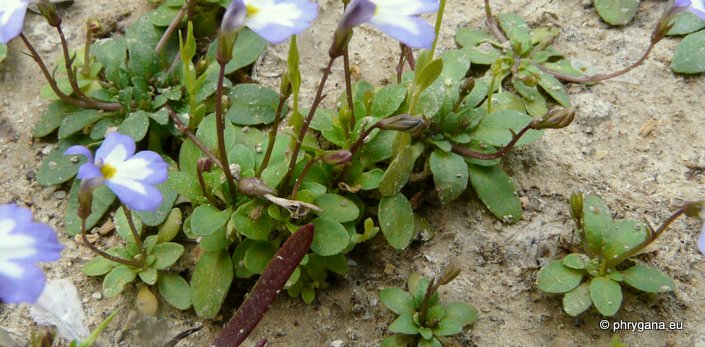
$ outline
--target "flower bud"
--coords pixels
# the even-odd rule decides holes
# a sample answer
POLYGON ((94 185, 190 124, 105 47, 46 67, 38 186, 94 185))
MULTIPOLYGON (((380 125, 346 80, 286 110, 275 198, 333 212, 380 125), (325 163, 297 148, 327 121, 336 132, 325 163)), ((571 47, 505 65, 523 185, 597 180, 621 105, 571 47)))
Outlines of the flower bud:
POLYGON ((96 188, 102 184, 102 178, 94 178, 88 179, 81 180, 77 196, 78 204, 77 212, 78 216, 82 219, 86 219, 91 214, 92 210, 92 206, 93 192, 96 188))
POLYGON ((280 89, 280 97, 285 99, 289 97, 292 93, 293 92, 291 82, 288 73, 284 73, 281 78, 280 89))
POLYGON ((407 114, 403 114, 381 120, 374 125, 378 128, 385 130, 390 130, 408 132, 413 132, 418 128, 424 125, 424 120, 419 117, 414 117, 407 114))
POLYGON ((459 87, 459 100, 463 100, 471 93, 475 86, 475 79, 472 77, 468 77, 462 81, 459 87))
POLYGON ((346 9, 335 33, 333 42, 329 50, 329 56, 333 59, 343 55, 353 34, 353 28, 369 20, 373 16, 377 6, 369 0, 357 0, 348 5, 346 9))
POLYGON ((531 128, 536 130, 549 129, 560 129, 566 127, 571 124, 575 117, 575 111, 572 109, 559 108, 554 110, 547 115, 544 119, 540 120, 534 120, 531 124, 531 128))
POLYGON ((438 285, 444 285, 449 283, 459 275, 461 271, 461 266, 457 259, 453 259, 446 267, 441 275, 438 280, 438 285))
POLYGON ((248 178, 244 178, 238 181, 238 185, 240 190, 246 195, 250 197, 261 197, 268 194, 276 194, 276 191, 269 187, 265 185, 263 181, 259 178, 253 177, 248 178))
POLYGON ((197 168, 199 172, 210 172, 212 168, 213 162, 208 158, 199 158, 197 162, 197 168))
POLYGON ((332 151, 327 151, 321 156, 321 160, 327 164, 336 165, 341 165, 347 163, 351 160, 353 155, 350 151, 346 150, 336 150, 332 151))
POLYGON ((232 52, 238 34, 244 25, 247 15, 247 8, 243 1, 244 0, 233 0, 226 10, 222 21, 220 30, 218 34, 218 46, 216 58, 219 64, 224 64, 232 60, 232 52))
POLYGON ((47 21, 49 25, 53 27, 57 27, 61 25, 62 19, 58 14, 55 5, 48 0, 39 0, 36 4, 39 10, 42 15, 47 21))
POLYGON ((583 216, 583 194, 580 192, 574 192, 569 199, 571 212, 571 216, 575 219, 581 220, 583 216))

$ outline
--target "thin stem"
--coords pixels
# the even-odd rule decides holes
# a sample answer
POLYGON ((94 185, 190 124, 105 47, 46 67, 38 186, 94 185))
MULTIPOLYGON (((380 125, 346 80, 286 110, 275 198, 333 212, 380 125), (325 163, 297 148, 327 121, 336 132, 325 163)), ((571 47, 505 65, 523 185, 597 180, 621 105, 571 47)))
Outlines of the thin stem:
POLYGON ((279 196, 283 192, 290 183, 297 160, 304 138, 317 109, 324 98, 323 93, 324 88, 332 69, 333 64, 336 58, 335 57, 331 57, 325 69, 318 88, 317 93, 311 108, 302 126, 296 141, 287 172, 279 189, 279 196))
POLYGON ((179 118, 175 111, 166 105, 167 110, 168 110, 172 120, 175 124, 176 128, 180 131, 194 143, 202 152, 205 155, 214 163, 223 169, 222 163, 220 161, 201 141, 179 118))
POLYGON ((118 257, 112 255, 98 248, 87 240, 86 225, 86 218, 82 218, 81 227, 81 234, 83 243, 92 251, 97 254, 108 260, 125 265, 133 267, 140 267, 140 265, 135 261, 128 260, 118 257))
POLYGON ((627 73, 639 66, 647 59, 658 41, 652 41, 651 43, 640 59, 629 66, 620 70, 611 73, 580 77, 568 75, 553 71, 537 64, 534 64, 543 71, 550 74, 559 79, 567 82, 580 83, 588 83, 597 82, 610 79, 627 73))
POLYGON ((402 81, 403 72, 406 58, 405 45, 402 43, 400 43, 400 55, 398 64, 396 69, 397 75, 397 82, 399 85, 402 81))
POLYGON ((224 209, 223 204, 217 199, 215 197, 207 188, 205 180, 203 176, 203 172, 199 164, 196 169, 198 182, 204 195, 209 202, 214 206, 219 209, 224 209))
POLYGON ((492 101, 494 93, 494 89, 496 88, 497 76, 497 74, 493 74, 490 84, 490 87, 488 91, 487 104, 487 112, 488 116, 492 111, 492 101))
POLYGON ((162 51, 177 28, 181 23, 185 14, 188 12, 189 6, 190 1, 186 1, 183 5, 179 10, 176 16, 163 34, 160 40, 155 48, 155 51, 158 55, 162 51))
POLYGON ((267 148, 261 164, 257 172, 256 177, 260 178, 262 174, 266 167, 268 166, 276 139, 276 137, 280 123, 282 120, 282 114, 283 108, 285 104, 289 97, 280 96, 279 104, 275 114, 275 118, 269 133, 269 140, 267 148))
POLYGON ((422 302, 422 306, 419 315, 419 321, 421 326, 425 328, 426 322, 426 318, 429 307, 429 303, 431 298, 433 294, 438 288, 435 282, 435 278, 432 278, 429 283, 422 302))
POLYGON ((63 31, 60 25, 55 27, 60 37, 61 45, 64 57, 66 71, 70 85, 75 94, 81 99, 88 101, 90 100, 81 90, 77 82, 76 73, 73 68, 73 59, 70 55, 68 45, 63 31))
POLYGON ((438 8, 437 15, 434 29, 435 31, 435 38, 433 42, 431 50, 432 54, 435 54, 436 49, 440 36, 440 30, 443 20, 446 3, 446 0, 440 0, 439 10, 438 8))
POLYGON ((236 189, 235 181, 229 167, 228 158, 225 145, 224 132, 225 125, 224 121, 222 96, 223 96, 223 86, 226 64, 226 62, 219 62, 220 66, 220 70, 216 93, 216 121, 217 131, 218 149, 220 157, 221 166, 225 174, 227 183, 231 194, 236 194, 236 189))
MULTIPOLYGON (((665 220, 657 230, 649 233, 643 241, 629 250, 612 259, 605 262, 605 269, 609 269, 614 267, 638 253, 661 236, 675 220, 685 213, 687 208, 682 207, 665 220)), ((647 224, 647 229, 652 230, 650 226, 647 224)))
POLYGON ((20 37, 29 50, 32 57, 38 65, 53 92, 64 102, 76 106, 89 109, 95 109, 107 111, 119 111, 124 108, 118 103, 109 103, 93 101, 89 102, 71 97, 62 92, 59 88, 56 81, 46 66, 43 60, 24 34, 20 33, 20 37))
POLYGON ((90 50, 92 43, 93 37, 93 28, 90 21, 86 24, 86 33, 84 53, 84 64, 81 71, 84 76, 89 76, 91 68, 90 59, 90 50))
POLYGON ((147 254, 142 241, 141 236, 134 223, 131 211, 125 204, 121 204, 126 217, 130 230, 138 248, 140 252, 143 257, 142 262, 146 261, 147 254))
POLYGON ((346 93, 348 106, 351 116, 351 122, 349 132, 352 132, 355 126, 356 121, 355 118, 355 112, 353 96, 350 65, 348 48, 346 48, 343 55, 344 67, 344 73, 346 89, 346 93))
POLYGON ((508 42, 507 38, 499 27, 497 22, 495 18, 492 13, 491 6, 489 0, 485 0, 485 12, 488 25, 493 34, 503 43, 508 42))
POLYGON ((295 200, 296 195, 305 178, 309 172, 312 167, 320 160, 320 158, 316 158, 308 161, 308 162, 302 171, 297 180, 292 190, 292 193, 290 194, 290 198, 295 200))
POLYGON ((370 127, 362 132, 357 140, 350 149, 351 154, 354 156, 357 151, 358 151, 364 142, 365 138, 367 138, 373 130, 377 128, 377 123, 376 123, 370 127))
POLYGON ((452 145, 452 152, 466 157, 483 160, 492 160, 500 158, 506 155, 516 144, 520 139, 528 130, 532 129, 532 124, 529 124, 518 133, 516 134, 513 133, 513 137, 511 141, 506 145, 504 147, 493 153, 483 153, 471 150, 471 149, 455 144, 452 145))

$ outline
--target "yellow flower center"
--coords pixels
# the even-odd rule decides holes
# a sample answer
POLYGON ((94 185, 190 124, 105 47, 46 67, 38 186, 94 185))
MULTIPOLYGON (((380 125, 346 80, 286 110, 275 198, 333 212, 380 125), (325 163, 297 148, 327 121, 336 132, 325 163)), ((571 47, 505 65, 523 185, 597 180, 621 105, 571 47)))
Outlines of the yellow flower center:
POLYGON ((106 164, 100 168, 100 170, 103 175, 104 179, 110 179, 115 175, 117 170, 113 166, 106 164))
POLYGON ((256 7, 252 5, 248 5, 246 6, 247 10, 247 17, 251 17, 255 15, 259 12, 259 8, 256 7))

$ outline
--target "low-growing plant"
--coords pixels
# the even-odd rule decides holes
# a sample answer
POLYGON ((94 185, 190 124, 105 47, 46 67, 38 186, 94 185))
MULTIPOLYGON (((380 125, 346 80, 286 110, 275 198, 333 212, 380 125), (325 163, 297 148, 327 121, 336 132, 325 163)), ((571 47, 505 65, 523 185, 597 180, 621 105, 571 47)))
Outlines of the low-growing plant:
POLYGON ((571 214, 576 226, 575 230, 579 237, 579 243, 574 251, 560 260, 554 260, 542 267, 537 276, 537 287, 547 293, 563 294, 563 307, 565 312, 572 316, 576 316, 586 311, 593 305, 602 316, 612 316, 618 312, 622 302, 622 286, 626 285, 641 291, 651 293, 660 293, 674 290, 676 286, 674 281, 666 274, 658 269, 644 264, 634 258, 661 236, 674 220, 683 215, 698 216, 700 203, 687 204, 672 215, 656 230, 647 223, 624 219, 613 220, 611 213, 603 200, 595 196, 583 197, 582 193, 574 193, 570 200, 571 214))
POLYGON ((421 276, 417 273, 411 273, 408 278, 407 290, 400 288, 388 288, 381 290, 379 296, 384 305, 399 316, 389 325, 389 331, 396 334, 383 339, 381 346, 385 347, 404 347, 409 345, 420 346, 439 346, 449 345, 444 341, 448 337, 461 333, 464 327, 473 323, 477 318, 477 310, 471 305, 463 302, 441 303, 438 290, 441 286, 450 283, 460 272, 459 263, 452 261, 438 278, 429 278, 421 276))

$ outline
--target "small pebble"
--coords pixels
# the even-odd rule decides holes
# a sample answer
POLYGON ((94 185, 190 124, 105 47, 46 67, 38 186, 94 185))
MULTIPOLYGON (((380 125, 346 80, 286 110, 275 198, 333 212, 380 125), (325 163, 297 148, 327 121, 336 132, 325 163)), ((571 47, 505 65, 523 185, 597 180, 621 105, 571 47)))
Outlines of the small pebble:
POLYGON ((91 295, 93 299, 97 300, 101 300, 102 298, 102 293, 100 292, 95 292, 91 295))
POLYGON ((344 346, 344 342, 341 340, 335 340, 330 343, 330 347, 342 347, 344 346))
POLYGON ((67 194, 66 192, 62 190, 59 190, 53 193, 53 197, 58 200, 63 200, 65 197, 66 199, 67 194))

